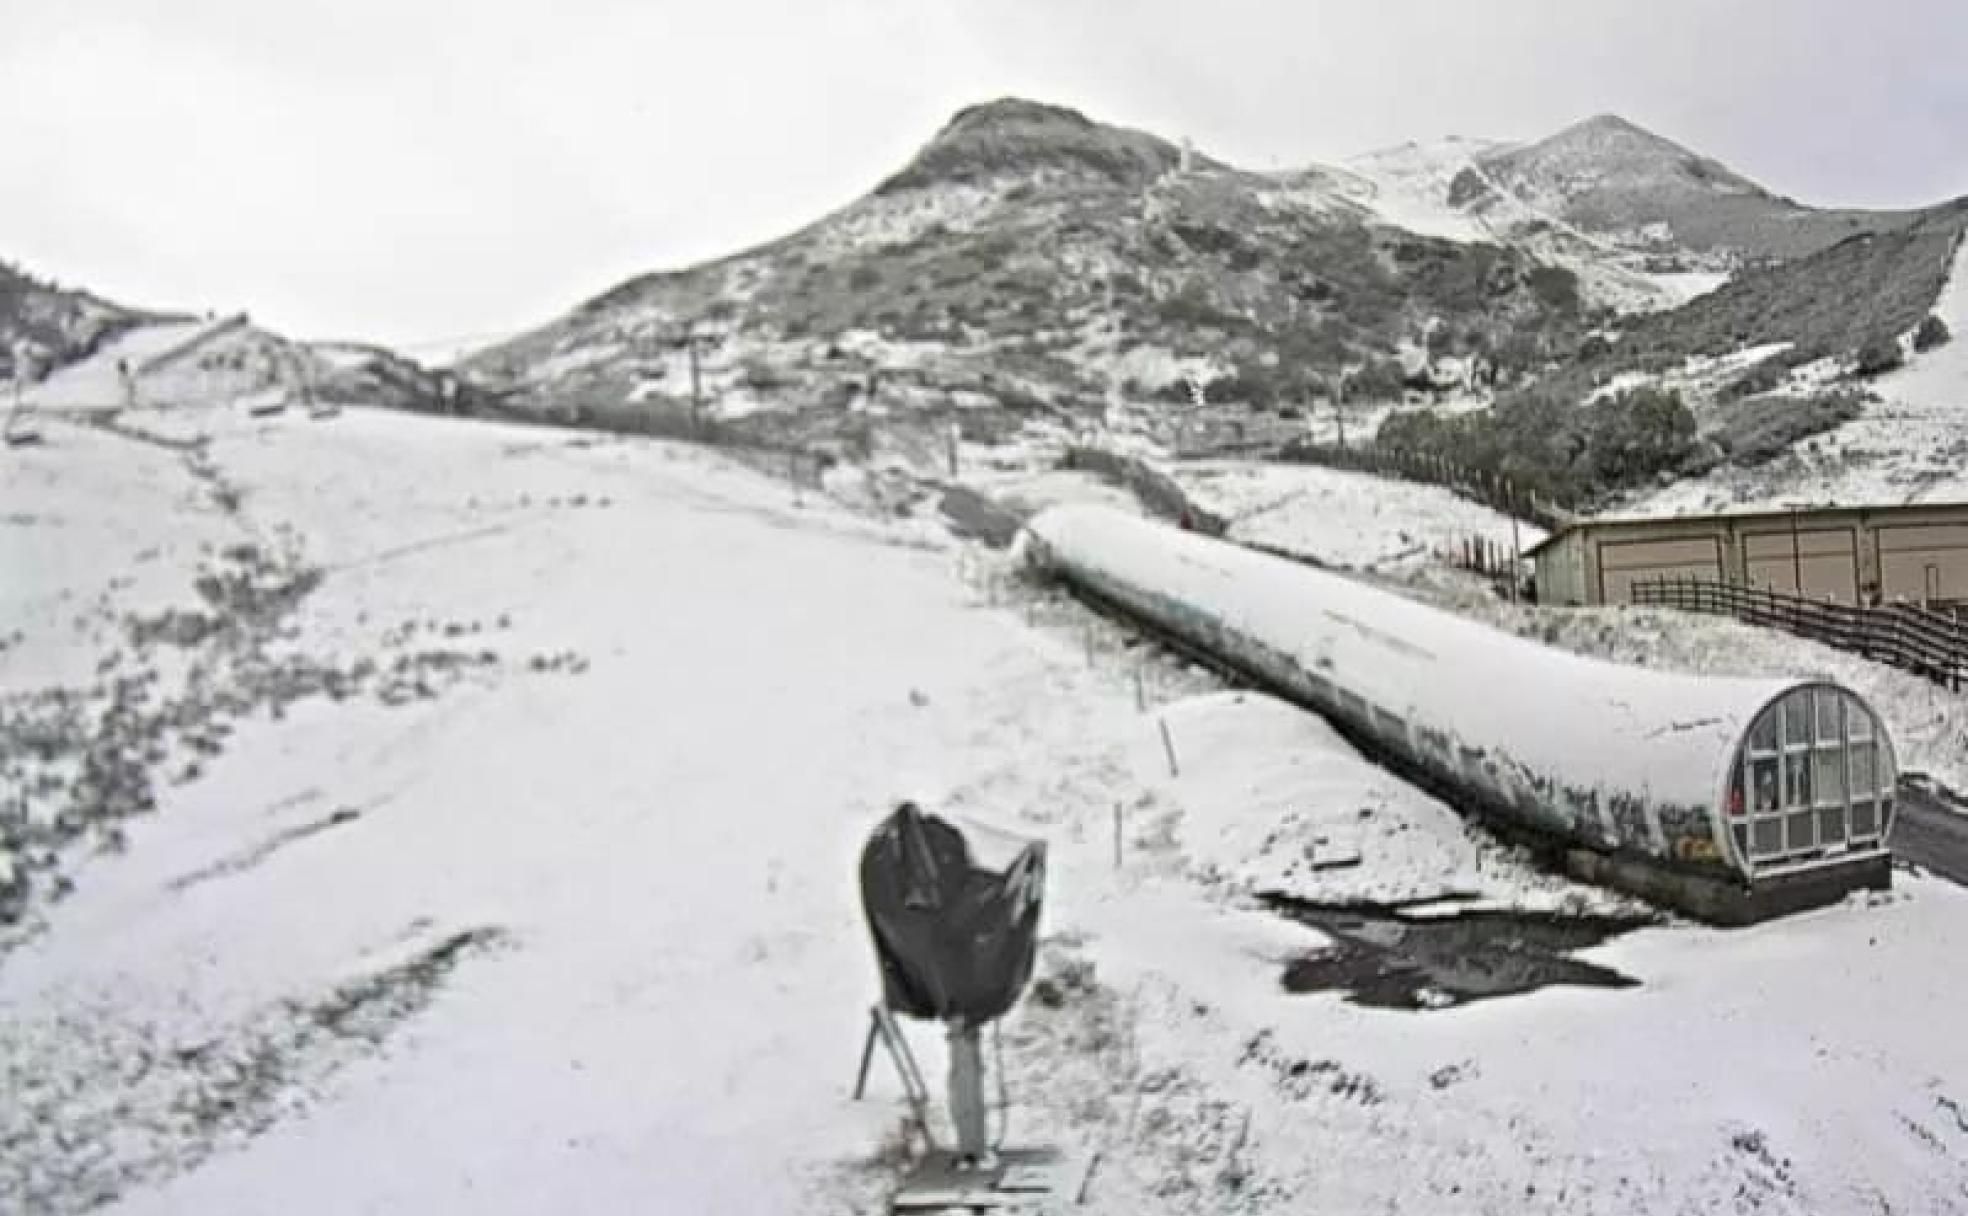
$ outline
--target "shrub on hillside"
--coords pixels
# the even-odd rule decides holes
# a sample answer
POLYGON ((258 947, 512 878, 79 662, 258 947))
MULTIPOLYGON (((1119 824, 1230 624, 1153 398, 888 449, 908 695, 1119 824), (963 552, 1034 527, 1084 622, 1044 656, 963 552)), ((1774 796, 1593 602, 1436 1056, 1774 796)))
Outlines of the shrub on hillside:
POLYGON ((1727 385, 1720 394, 1723 399, 1740 399, 1753 397, 1773 391, 1787 380, 1791 369, 1789 361, 1781 355, 1754 364, 1739 377, 1727 385))
POLYGON ((1857 353, 1855 370, 1859 375, 1868 377, 1882 374, 1900 367, 1905 361, 1898 342, 1894 338, 1881 336, 1873 339, 1864 344, 1857 353))
POLYGON ((1641 388, 1582 408, 1560 392, 1533 390, 1504 395, 1491 410, 1449 417, 1426 411, 1399 411, 1384 422, 1375 441, 1378 446, 1434 457, 1484 475, 1499 476, 1561 504, 1585 505, 1683 466, 1697 453, 1695 420, 1677 393, 1641 388))
POLYGON ((1210 299, 1207 291, 1192 281, 1156 304, 1156 314, 1165 324, 1188 327, 1222 327, 1231 318, 1210 299))
POLYGON ((1676 392, 1641 387, 1589 408, 1584 480, 1595 487, 1610 489, 1639 484, 1675 467, 1692 452, 1696 430, 1696 420, 1676 392))
POLYGON ((1712 437, 1730 463, 1747 467, 1762 464, 1789 451, 1799 441, 1832 429, 1858 416, 1861 409, 1860 397, 1851 393, 1839 393, 1810 397, 1751 397, 1734 405, 1721 415, 1712 437))
POLYGON ((1398 401, 1402 398, 1405 378, 1400 362, 1393 359, 1372 359, 1361 368, 1348 380, 1347 397, 1348 401, 1398 401))
POLYGON ((1917 352, 1924 352, 1946 343, 1952 336, 1945 322, 1937 315, 1929 314, 1916 329, 1912 339, 1913 349, 1917 352))
POLYGON ((1528 273, 1527 282, 1530 289, 1546 307, 1563 312, 1575 312, 1580 303, 1577 275, 1569 269, 1553 266, 1537 266, 1528 273))

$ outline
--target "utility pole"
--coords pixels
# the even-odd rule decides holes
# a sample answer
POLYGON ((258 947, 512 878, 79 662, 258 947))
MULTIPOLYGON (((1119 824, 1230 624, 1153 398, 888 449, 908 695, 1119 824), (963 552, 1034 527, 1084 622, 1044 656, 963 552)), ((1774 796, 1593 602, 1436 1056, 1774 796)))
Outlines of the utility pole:
POLYGON ((1514 508, 1510 515, 1513 560, 1511 568, 1509 585, 1510 589, 1510 602, 1514 605, 1519 601, 1519 585, 1522 574, 1522 555, 1519 522, 1514 508))
POLYGON ((1343 452, 1346 448, 1346 441, 1344 425, 1344 401, 1347 388, 1348 374, 1342 370, 1333 380, 1333 395, 1338 448, 1343 452))
POLYGON ((692 430, 701 432, 703 424, 700 368, 696 323, 693 319, 685 321, 681 341, 687 352, 690 378, 692 430))

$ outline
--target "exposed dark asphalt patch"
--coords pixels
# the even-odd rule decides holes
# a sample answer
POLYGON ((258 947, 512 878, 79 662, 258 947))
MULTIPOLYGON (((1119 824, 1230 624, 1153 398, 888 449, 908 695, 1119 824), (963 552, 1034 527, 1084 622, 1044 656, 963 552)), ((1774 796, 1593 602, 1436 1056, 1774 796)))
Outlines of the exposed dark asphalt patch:
POLYGON ((1343 992, 1351 1003, 1380 1008, 1413 1010, 1439 1008, 1562 985, 1609 988, 1635 987, 1638 981, 1615 970, 1570 955, 1657 920, 1653 917, 1619 917, 1476 910, 1427 917, 1395 908, 1332 907, 1270 895, 1265 902, 1274 910, 1334 938, 1335 945, 1301 954, 1286 965, 1282 984, 1294 993, 1343 992))

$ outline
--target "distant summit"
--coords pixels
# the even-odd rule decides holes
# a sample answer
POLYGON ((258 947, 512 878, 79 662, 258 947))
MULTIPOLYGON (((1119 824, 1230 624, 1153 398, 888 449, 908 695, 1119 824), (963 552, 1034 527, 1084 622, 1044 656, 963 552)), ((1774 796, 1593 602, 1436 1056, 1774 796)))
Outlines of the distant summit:
POLYGON ((1686 260, 1691 268, 1719 270, 1804 256, 1858 233, 1886 231, 1912 221, 1915 213, 1821 211, 1777 195, 1726 166, 1614 114, 1600 114, 1533 143, 1499 150, 1477 157, 1450 182, 1447 203, 1472 214, 1498 216, 1513 224, 1556 223, 1633 251, 1686 260))
POLYGON ((906 167, 876 188, 877 195, 936 185, 977 184, 1001 177, 1047 171, 1093 178, 1116 185, 1143 186, 1177 166, 1181 152, 1167 141, 1141 132, 1100 124, 1071 108, 1016 98, 1005 98, 961 109, 906 167))
POLYGON ((1720 164, 1614 114, 1602 114, 1564 129, 1544 140, 1492 156, 1486 163, 1491 172, 1563 194, 1572 201, 1586 192, 1620 190, 1639 192, 1686 189, 1722 194, 1750 194, 1771 198, 1761 187, 1720 164))

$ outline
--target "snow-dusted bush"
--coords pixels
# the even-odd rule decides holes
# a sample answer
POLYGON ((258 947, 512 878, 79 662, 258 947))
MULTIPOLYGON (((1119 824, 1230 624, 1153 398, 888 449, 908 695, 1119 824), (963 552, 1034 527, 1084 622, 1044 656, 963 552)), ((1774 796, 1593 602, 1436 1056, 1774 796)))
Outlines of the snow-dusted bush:
POLYGON ((1857 351, 1855 366, 1857 374, 1868 377, 1882 374, 1900 367, 1904 361, 1904 355, 1897 341, 1889 337, 1879 337, 1869 341, 1857 351))
POLYGON ((1783 454, 1802 439, 1828 431, 1859 416, 1862 400, 1854 393, 1834 393, 1807 397, 1753 396, 1730 407, 1721 417, 1712 437, 1733 464, 1744 466, 1759 465, 1783 454))

